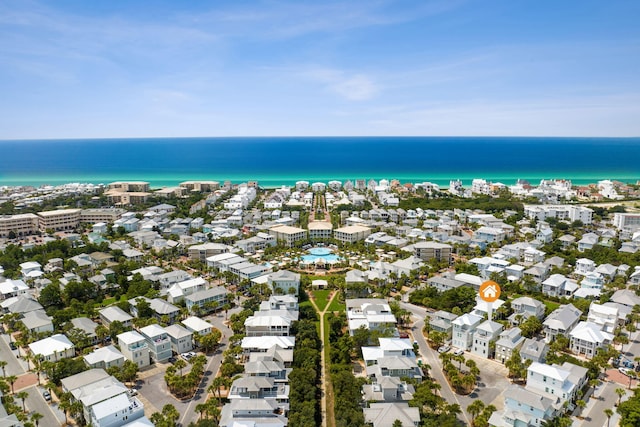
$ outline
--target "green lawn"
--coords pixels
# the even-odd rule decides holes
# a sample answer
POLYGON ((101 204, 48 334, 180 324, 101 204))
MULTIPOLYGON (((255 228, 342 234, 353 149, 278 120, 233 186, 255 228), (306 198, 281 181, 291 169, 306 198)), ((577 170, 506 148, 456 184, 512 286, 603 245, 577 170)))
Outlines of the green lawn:
POLYGON ((331 294, 331 290, 325 290, 327 289, 323 290, 316 290, 312 292, 315 298, 315 302, 320 312, 324 311, 328 303, 329 297, 330 292, 331 294))
POLYGON ((342 312, 346 311, 346 306, 347 305, 342 302, 340 302, 340 297, 339 295, 334 298, 329 307, 327 311, 332 312, 342 312))

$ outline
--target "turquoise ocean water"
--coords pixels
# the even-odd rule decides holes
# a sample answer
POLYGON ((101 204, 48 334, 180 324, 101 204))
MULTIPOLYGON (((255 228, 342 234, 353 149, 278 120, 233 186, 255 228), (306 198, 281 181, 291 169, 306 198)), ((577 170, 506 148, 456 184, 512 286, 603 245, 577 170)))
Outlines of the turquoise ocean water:
POLYGON ((634 183, 640 179, 640 138, 536 138, 444 137, 288 137, 267 137, 263 138, 197 138, 46 140, 0 141, 0 185, 53 185, 71 182, 106 183, 119 180, 148 180, 153 187, 170 186, 186 180, 211 180, 239 182, 256 179, 264 188, 292 184, 298 180, 319 181, 355 179, 398 179, 403 182, 429 181, 446 186, 451 179, 459 179, 469 186, 472 179, 479 178, 511 184, 518 179, 526 179, 535 184, 541 179, 566 178, 577 184, 584 184, 603 179, 614 179, 634 183))

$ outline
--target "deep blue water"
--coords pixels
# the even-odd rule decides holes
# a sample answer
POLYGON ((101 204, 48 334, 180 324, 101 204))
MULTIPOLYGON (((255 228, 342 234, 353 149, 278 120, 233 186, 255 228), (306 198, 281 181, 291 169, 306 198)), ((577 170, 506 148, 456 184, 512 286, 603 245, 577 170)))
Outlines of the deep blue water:
POLYGON ((540 179, 566 178, 578 183, 594 182, 599 179, 619 179, 630 183, 640 179, 640 138, 579 138, 403 137, 317 137, 266 138, 196 138, 0 141, 0 185, 32 185, 83 182, 105 183, 110 181, 139 179, 151 182, 152 186, 174 185, 184 180, 195 179, 245 181, 253 178, 265 186, 291 184, 297 180, 364 179, 397 178, 404 182, 427 180, 447 185, 450 179, 462 179, 466 185, 475 177, 511 184, 520 178, 536 182, 540 179))

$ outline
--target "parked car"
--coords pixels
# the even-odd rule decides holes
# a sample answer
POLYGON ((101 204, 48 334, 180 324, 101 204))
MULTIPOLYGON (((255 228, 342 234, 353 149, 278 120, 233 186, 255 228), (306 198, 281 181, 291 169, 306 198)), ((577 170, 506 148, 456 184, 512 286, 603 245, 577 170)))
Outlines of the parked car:
POLYGON ((630 376, 630 372, 631 370, 627 368, 621 367, 619 367, 618 370, 623 374, 627 376, 630 376))
POLYGON ((456 349, 453 354, 456 356, 459 356, 464 355, 464 350, 462 349, 456 349))
POLYGON ((47 401, 51 401, 51 395, 49 391, 47 390, 45 390, 42 394, 43 398, 47 401))
POLYGON ((451 348, 452 347, 444 345, 440 347, 439 346, 438 351, 440 353, 444 353, 448 352, 451 348))
POLYGON ((17 348, 14 342, 10 342, 9 345, 11 349, 12 350, 16 350, 17 348))

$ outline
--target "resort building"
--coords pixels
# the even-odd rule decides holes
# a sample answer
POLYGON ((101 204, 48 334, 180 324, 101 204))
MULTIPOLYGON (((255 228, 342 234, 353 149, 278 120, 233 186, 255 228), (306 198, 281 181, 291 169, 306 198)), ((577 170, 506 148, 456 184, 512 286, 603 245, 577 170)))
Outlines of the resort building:
POLYGON ((439 261, 445 261, 450 262, 451 260, 452 246, 445 244, 429 241, 425 242, 419 242, 412 245, 415 257, 416 256, 424 261, 428 261, 434 258, 439 261))
POLYGON ((179 183, 179 186, 184 188, 191 192, 212 192, 220 189, 220 183, 217 181, 187 181, 179 183))
POLYGON ((0 238, 19 237, 34 234, 39 230, 39 218, 36 214, 28 213, 26 214, 22 214, 6 216, 0 216, 0 238))
POLYGON ((524 215, 530 219, 536 219, 539 221, 543 221, 549 218, 555 218, 559 220, 565 220, 571 222, 580 220, 584 225, 588 225, 592 224, 593 210, 586 207, 571 205, 524 205, 524 215))
POLYGON ((309 235, 309 239, 315 241, 322 241, 327 240, 332 238, 333 230, 333 226, 331 222, 325 221, 313 221, 308 224, 309 235))
POLYGON ((95 224, 96 223, 112 223, 119 219, 125 212, 125 210, 120 208, 96 208, 94 209, 85 209, 81 210, 80 215, 80 222, 83 223, 95 224))
POLYGON ((365 240, 370 233, 371 233, 371 229, 369 227, 358 225, 348 226, 339 228, 334 231, 334 238, 339 241, 343 243, 354 243, 358 241, 365 240))
POLYGON ((307 231, 303 229, 286 225, 279 225, 273 227, 269 229, 269 234, 274 237, 276 241, 282 244, 287 247, 293 247, 298 241, 302 241, 307 239, 307 231))
POLYGON ((80 222, 80 217, 81 209, 62 209, 60 210, 46 211, 38 213, 39 219, 39 229, 44 232, 48 230, 59 231, 71 231, 76 229, 80 222))

